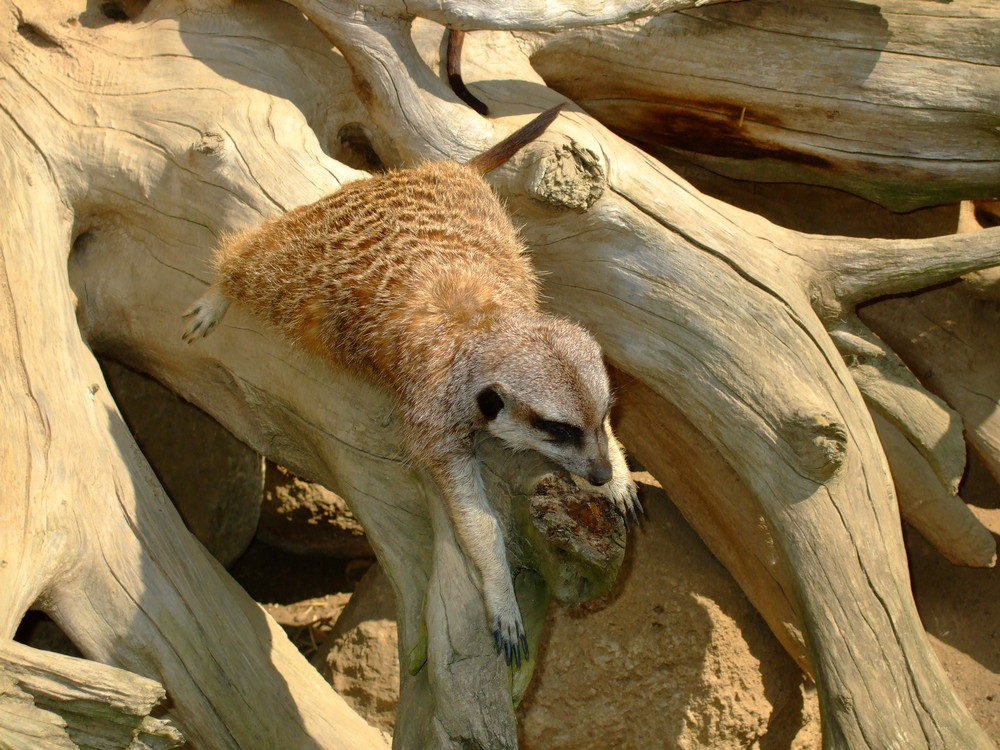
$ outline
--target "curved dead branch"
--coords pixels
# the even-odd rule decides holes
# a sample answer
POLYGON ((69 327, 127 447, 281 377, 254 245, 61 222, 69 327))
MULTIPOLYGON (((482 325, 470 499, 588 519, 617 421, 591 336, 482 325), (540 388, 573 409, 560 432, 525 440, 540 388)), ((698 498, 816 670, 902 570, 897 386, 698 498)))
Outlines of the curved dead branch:
MULTIPOLYGON (((357 718, 301 668, 283 635, 185 536, 107 396, 88 345, 150 372, 215 415, 254 448, 341 493, 364 525, 397 593, 403 681, 397 747, 516 746, 512 701, 529 672, 508 670, 493 654, 476 586, 427 478, 403 460, 387 395, 287 347, 235 308, 214 338, 195 348, 180 343, 178 315, 208 282, 207 258, 220 235, 317 198, 359 174, 334 159, 348 135, 368 134, 382 162, 400 166, 426 157, 467 159, 560 97, 544 86, 514 36, 496 31, 467 36, 466 73, 499 119, 487 122, 459 102, 427 63, 441 47, 441 28, 418 22, 415 46, 406 14, 366 16, 350 7, 303 0, 297 6, 342 51, 351 71, 300 13, 285 4, 240 6, 238 14, 193 13, 167 2, 151 5, 137 24, 89 27, 9 4, 4 9, 0 168, 31 213, 10 212, 0 259, 0 348, 20 369, 3 370, 7 432, 25 439, 5 446, 2 498, 16 522, 0 531, 28 580, 0 565, 6 635, 32 603, 47 609, 88 654, 163 680, 185 734, 217 747, 325 747, 378 747, 357 718), (59 518, 72 520, 60 535, 39 532, 59 518), (204 632, 223 639, 204 662, 204 632)), ((564 114, 546 136, 494 175, 521 223, 553 308, 588 324, 623 375, 622 437, 665 484, 729 473, 730 490, 676 492, 677 501, 820 685, 827 748, 988 747, 930 652, 911 599, 889 468, 862 393, 841 354, 889 363, 884 374, 865 369, 868 393, 903 439, 903 462, 917 454, 945 491, 955 475, 954 419, 901 373, 895 360, 855 321, 853 307, 865 297, 1000 261, 995 231, 972 242, 885 243, 823 239, 796 234, 700 195, 660 164, 577 111, 564 114), (935 418, 919 428, 906 421, 906 403, 917 403, 935 418), (888 274, 876 268, 897 253, 908 260, 888 274)), ((562 532, 523 514, 544 467, 483 444, 496 502, 516 530, 511 556, 535 570, 517 582, 531 630, 551 591, 572 591, 591 563, 578 549, 568 570, 547 559, 562 532)), ((959 545, 948 526, 939 544, 959 545)))
POLYGON ((691 161, 717 173, 743 180, 825 185, 854 193, 899 211, 971 198, 995 198, 1000 192, 1000 122, 994 103, 1000 91, 1000 51, 994 41, 1000 34, 1000 9, 976 0, 953 0, 943 14, 936 5, 887 0, 875 4, 844 1, 788 4, 779 0, 750 0, 667 14, 635 23, 524 37, 533 48, 532 63, 545 81, 616 132, 672 160, 691 161))
MULTIPOLYGON (((523 2, 513 3, 499 0, 391 0, 377 5, 377 14, 410 21, 418 17, 458 30, 495 29, 549 30, 619 23, 662 13, 733 0, 627 0, 611 3, 595 3, 584 0, 548 0, 544 3, 523 2)), ((314 19, 329 16, 345 20, 349 17, 358 22, 367 14, 371 20, 373 10, 355 11, 356 4, 337 0, 308 0, 314 19)))

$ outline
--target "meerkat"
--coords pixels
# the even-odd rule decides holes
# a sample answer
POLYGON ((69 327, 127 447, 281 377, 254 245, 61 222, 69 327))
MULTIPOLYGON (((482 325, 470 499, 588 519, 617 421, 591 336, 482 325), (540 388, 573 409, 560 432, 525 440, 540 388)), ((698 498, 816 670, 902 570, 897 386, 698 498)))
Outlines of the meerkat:
POLYGON ((509 664, 529 655, 506 555, 503 532, 489 502, 472 443, 476 431, 485 430, 515 450, 536 450, 603 493, 624 518, 641 509, 622 449, 608 421, 612 398, 600 347, 592 335, 576 323, 540 310, 539 282, 512 221, 483 176, 538 136, 557 115, 562 106, 550 109, 505 140, 466 163, 439 161, 373 175, 347 184, 318 202, 292 210, 248 231, 224 239, 214 259, 215 281, 188 310, 184 337, 189 343, 214 329, 235 300, 294 343, 389 389, 396 397, 407 448, 414 459, 427 467, 439 486, 461 548, 478 572, 488 621, 492 626, 497 651, 509 664))

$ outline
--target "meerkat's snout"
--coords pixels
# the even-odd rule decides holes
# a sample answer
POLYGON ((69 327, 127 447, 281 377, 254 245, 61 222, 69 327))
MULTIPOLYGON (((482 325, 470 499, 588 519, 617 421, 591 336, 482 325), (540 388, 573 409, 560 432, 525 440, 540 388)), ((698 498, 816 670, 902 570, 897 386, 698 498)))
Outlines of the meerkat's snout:
POLYGON ((590 470, 586 478, 589 483, 598 487, 605 485, 613 477, 613 468, 610 460, 607 456, 603 456, 590 462, 590 470))

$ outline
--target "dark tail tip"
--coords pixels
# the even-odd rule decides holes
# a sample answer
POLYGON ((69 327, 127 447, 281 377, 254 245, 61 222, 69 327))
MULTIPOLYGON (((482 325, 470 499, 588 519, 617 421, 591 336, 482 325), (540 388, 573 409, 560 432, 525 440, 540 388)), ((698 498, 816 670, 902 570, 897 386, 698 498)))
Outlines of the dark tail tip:
POLYGON ((524 126, 483 153, 470 160, 465 164, 480 174, 484 174, 501 165, 515 155, 520 149, 540 136, 555 119, 567 103, 563 102, 544 111, 524 126))
POLYGON ((447 41, 446 68, 449 83, 454 93, 480 115, 486 116, 490 113, 488 107, 473 94, 464 83, 461 72, 461 55, 465 32, 457 29, 448 29, 447 41))

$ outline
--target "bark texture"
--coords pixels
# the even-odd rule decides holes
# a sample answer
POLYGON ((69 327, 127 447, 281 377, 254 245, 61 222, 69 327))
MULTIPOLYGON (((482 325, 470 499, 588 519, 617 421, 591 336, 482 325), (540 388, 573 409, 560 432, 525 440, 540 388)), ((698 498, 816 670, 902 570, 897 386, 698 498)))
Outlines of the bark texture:
MULTIPOLYGON (((493 112, 488 121, 458 102, 439 75, 442 28, 407 15, 425 10, 410 2, 376 11, 324 0, 250 4, 157 2, 118 22, 70 3, 45 7, 6 0, 0 7, 0 175, 14 197, 0 222, 0 336, 4 441, 0 442, 0 638, 9 638, 27 607, 46 609, 89 657, 162 681, 172 702, 171 715, 195 748, 378 748, 385 743, 311 669, 277 628, 186 533, 117 412, 92 351, 141 368, 202 407, 257 451, 341 494, 364 526, 397 596, 402 682, 396 748, 516 747, 513 705, 534 664, 510 671, 494 654, 474 576, 460 552, 432 481, 402 454, 387 394, 294 350, 237 308, 203 344, 182 343, 180 314, 209 282, 208 257, 220 236, 321 196, 364 174, 345 164, 405 165, 427 158, 469 158, 561 98, 531 67, 532 45, 507 30, 468 34, 465 44, 467 78, 493 112)), ((996 557, 991 541, 954 493, 965 462, 960 416, 927 392, 855 314, 856 305, 877 296, 918 289, 1000 261, 1000 230, 930 241, 849 240, 799 234, 701 195, 658 162, 571 105, 546 136, 492 176, 522 226, 553 309, 582 321, 596 334, 620 376, 619 433, 739 581, 784 644, 818 682, 826 748, 986 748, 992 746, 954 694, 929 646, 911 599, 891 472, 921 471, 933 497, 902 508, 953 559, 983 566, 996 557)), ((529 637, 535 640, 549 599, 584 577, 605 587, 618 560, 594 560, 530 512, 529 498, 552 468, 486 441, 479 445, 496 508, 512 530, 508 545, 529 637)), ((500 23, 490 3, 426 8, 434 20, 465 28, 532 28, 560 24, 515 4, 500 23)), ((975 194, 985 184, 977 160, 951 178, 975 194)), ((863 42, 865 31, 831 17, 829 30, 863 42)), ((563 486, 566 503, 589 501, 563 486)), ((622 540, 618 520, 602 536, 622 540)), ((746 2, 763 15, 772 4, 746 2)))

